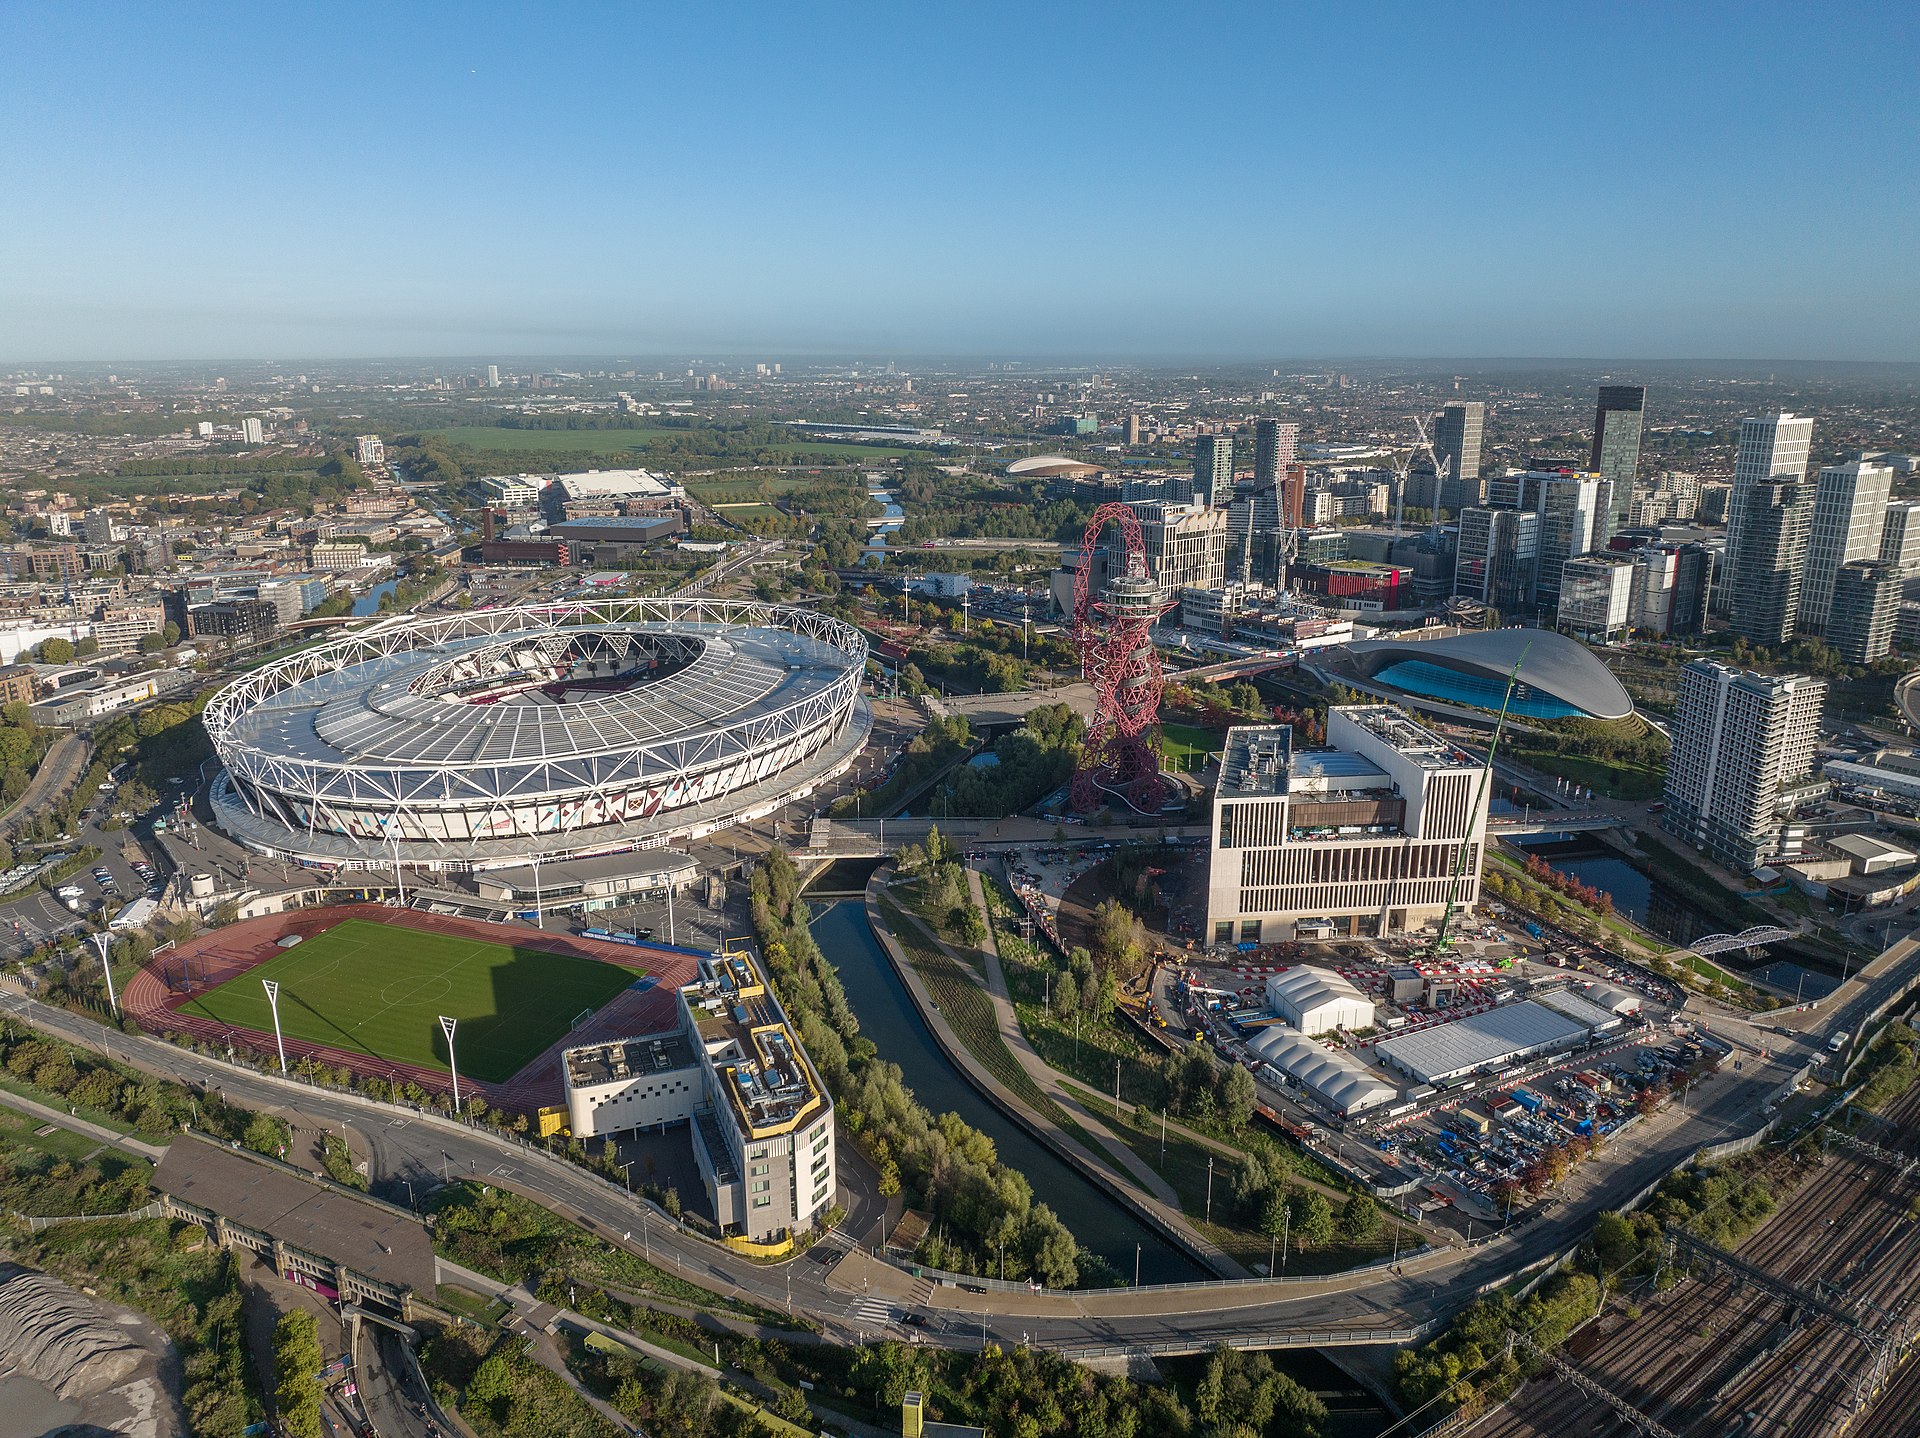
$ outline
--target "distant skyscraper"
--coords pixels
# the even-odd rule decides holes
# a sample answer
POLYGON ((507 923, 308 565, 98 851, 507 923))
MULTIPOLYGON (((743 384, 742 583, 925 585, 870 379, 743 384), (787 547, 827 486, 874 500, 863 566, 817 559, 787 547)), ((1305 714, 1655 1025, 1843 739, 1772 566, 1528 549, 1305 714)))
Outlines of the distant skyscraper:
POLYGON ((1821 469, 1817 482, 1806 565, 1797 624, 1802 633, 1819 634, 1825 630, 1837 575, 1844 564, 1879 557, 1892 481, 1891 467, 1858 460, 1821 469))
POLYGON ((1782 852, 1782 812, 1793 804, 1791 784, 1808 776, 1819 737, 1825 682, 1805 676, 1772 676, 1745 672, 1702 659, 1684 667, 1676 703, 1662 823, 1670 831, 1737 871, 1748 871, 1782 852))
POLYGON ((1125 443, 1129 446, 1138 446, 1141 441, 1141 421, 1138 413, 1128 414, 1125 424, 1125 443))
POLYGON ((1230 497, 1234 480, 1232 435, 1201 435, 1196 439, 1193 467, 1193 489, 1195 502, 1208 505, 1218 502, 1224 505, 1230 497))
POLYGON ((487 388, 498 388, 500 384, 500 377, 498 364, 488 364, 487 369, 487 388))
POLYGON ((1738 548, 1729 548, 1728 561, 1735 574, 1731 584, 1731 628, 1754 644, 1777 648, 1795 633, 1803 584, 1812 509, 1808 485, 1785 477, 1749 483, 1740 491, 1741 505, 1730 517, 1738 534, 1738 548))
POLYGON ((1877 560, 1858 560, 1843 565, 1836 576, 1826 631, 1827 642, 1852 664, 1870 664, 1886 656, 1890 651, 1895 620, 1900 604, 1902 584, 1890 565, 1877 560))
POLYGON ((1435 457, 1446 469, 1450 480, 1439 487, 1435 502, 1450 508, 1478 504, 1482 499, 1481 476, 1485 405, 1481 402, 1454 401, 1444 406, 1437 419, 1432 438, 1435 457))
POLYGON ((243 442, 253 445, 258 445, 264 442, 263 422, 259 418, 247 417, 242 420, 242 436, 243 442))
POLYGON ((1741 492, 1747 487, 1781 477, 1804 482, 1813 426, 1812 418, 1783 413, 1764 418, 1746 418, 1741 423, 1735 460, 1733 487, 1728 501, 1726 557, 1721 578, 1719 608, 1730 611, 1737 585, 1741 530, 1745 518, 1741 492))
POLYGON ((1306 499, 1306 467, 1304 463, 1288 462, 1281 467, 1277 488, 1280 499, 1279 505, 1282 527, 1297 530, 1307 524, 1306 499))
POLYGON ((1608 536, 1628 526, 1640 453, 1645 395, 1645 387, 1626 385, 1602 385, 1599 392, 1589 469, 1612 483, 1612 500, 1608 536))
POLYGON ((1258 418, 1254 427, 1255 451, 1255 486, 1263 488, 1278 484, 1282 468, 1295 463, 1299 429, 1299 424, 1269 418, 1258 418))

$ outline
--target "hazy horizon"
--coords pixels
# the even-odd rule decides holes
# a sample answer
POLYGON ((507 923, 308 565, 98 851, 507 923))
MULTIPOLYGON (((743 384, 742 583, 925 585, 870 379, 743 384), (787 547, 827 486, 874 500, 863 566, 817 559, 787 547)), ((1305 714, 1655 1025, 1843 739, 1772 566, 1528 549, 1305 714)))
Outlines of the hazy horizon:
POLYGON ((1271 354, 1442 359, 1583 355, 1655 363, 1920 362, 1920 153, 1892 82, 1920 27, 1912 9, 1856 2, 1807 13, 1784 5, 1334 12, 1230 4, 1175 16, 1156 7, 543 12, 463 7, 206 10, 193 26, 144 7, 18 10, 0 25, 0 119, 17 139, 0 160, 13 221, 0 238, 0 363, 643 353, 941 354, 1148 364, 1264 362, 1271 354))

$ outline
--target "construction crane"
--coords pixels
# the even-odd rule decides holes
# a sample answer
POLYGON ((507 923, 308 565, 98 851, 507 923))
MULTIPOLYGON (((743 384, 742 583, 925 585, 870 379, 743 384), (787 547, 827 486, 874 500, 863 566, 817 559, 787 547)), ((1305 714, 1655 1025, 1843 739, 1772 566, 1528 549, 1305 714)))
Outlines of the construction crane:
POLYGON ((1435 509, 1440 488, 1451 469, 1452 456, 1441 459, 1435 451, 1423 420, 1418 416, 1409 416, 1417 435, 1415 445, 1409 450, 1396 471, 1394 532, 1397 538, 1404 533, 1404 500, 1405 490, 1415 461, 1422 450, 1426 452, 1435 476, 1435 509))
MULTIPOLYGON (((1518 685, 1518 676, 1533 641, 1528 639, 1511 669, 1493 737, 1488 750, 1471 816, 1479 814, 1487 803, 1497 748, 1503 733, 1513 695, 1518 685)), ((1451 943, 1449 935, 1450 925, 1456 906, 1458 886, 1472 837, 1471 821, 1457 848, 1449 880, 1446 903, 1438 935, 1430 952, 1437 954, 1447 952, 1451 943)))

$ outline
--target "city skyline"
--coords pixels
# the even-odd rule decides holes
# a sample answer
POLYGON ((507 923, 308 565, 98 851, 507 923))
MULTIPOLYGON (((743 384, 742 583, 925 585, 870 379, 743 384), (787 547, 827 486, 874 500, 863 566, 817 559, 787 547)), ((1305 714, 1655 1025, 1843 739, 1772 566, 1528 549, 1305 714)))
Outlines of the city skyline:
POLYGON ((19 15, 8 26, 15 71, 0 116, 34 144, 13 146, 0 168, 25 217, 0 243, 0 361, 53 361, 759 349, 1234 359, 1283 354, 1913 360, 1920 292, 1906 263, 1920 219, 1914 156, 1897 107, 1856 80, 1861 66, 1911 50, 1912 20, 1892 6, 1849 5, 1801 27, 1797 11, 1642 11, 1620 27, 1516 9, 1472 25, 1449 13, 1360 16, 1228 8, 1199 25, 1139 9, 824 16, 766 9, 599 17, 591 28, 500 11, 254 15, 187 28, 135 9, 19 15), (1792 190, 1791 205, 1751 205, 1760 168, 1792 190), (1415 97, 1419 128, 1372 96, 1415 97), (1779 93, 1820 93, 1820 104, 1780 108, 1779 93), (1180 198, 1220 192, 1225 208, 1180 198), (1836 223, 1864 206, 1873 224, 1836 223))

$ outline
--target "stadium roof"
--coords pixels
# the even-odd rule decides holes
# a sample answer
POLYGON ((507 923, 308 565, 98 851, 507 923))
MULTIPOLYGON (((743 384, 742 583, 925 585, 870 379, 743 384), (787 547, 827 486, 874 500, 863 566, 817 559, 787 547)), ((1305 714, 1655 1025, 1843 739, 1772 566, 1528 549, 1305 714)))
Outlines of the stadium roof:
POLYGON ((1250 1044, 1250 1048, 1268 1063, 1289 1076, 1340 1113, 1351 1113, 1387 1102, 1398 1095, 1397 1089, 1348 1055, 1331 1050, 1288 1028, 1275 1026, 1262 1031, 1250 1044))
POLYGON ((1425 1082, 1443 1081, 1483 1066, 1501 1064, 1513 1058, 1571 1043, 1588 1032, 1590 1027, 1533 1001, 1521 1001, 1453 1022, 1383 1040, 1375 1046, 1375 1054, 1425 1082))
POLYGON ((1009 465, 1007 471, 1010 476, 1080 476, 1099 472, 1101 466, 1057 454, 1025 457, 1009 465))
MULTIPOLYGON (((1504 686, 1507 675, 1525 652, 1519 678, 1526 687, 1559 700, 1589 717, 1606 720, 1624 719, 1633 713, 1632 700, 1620 682, 1586 646, 1566 636, 1541 629, 1513 628, 1470 632, 1440 639, 1387 638, 1352 643, 1347 649, 1362 675, 1370 680, 1402 661, 1417 661, 1504 686)), ((1492 707, 1498 707, 1498 690, 1494 690, 1492 707)))

